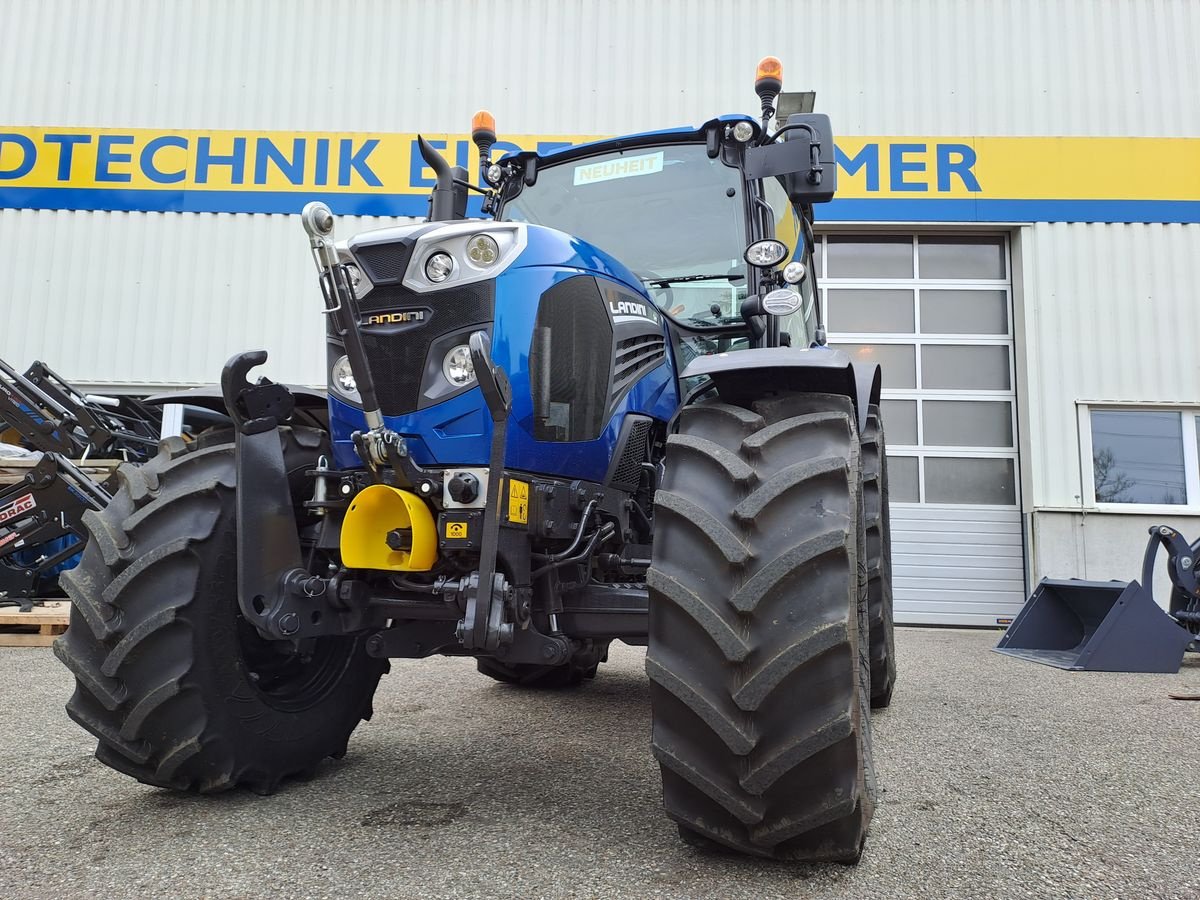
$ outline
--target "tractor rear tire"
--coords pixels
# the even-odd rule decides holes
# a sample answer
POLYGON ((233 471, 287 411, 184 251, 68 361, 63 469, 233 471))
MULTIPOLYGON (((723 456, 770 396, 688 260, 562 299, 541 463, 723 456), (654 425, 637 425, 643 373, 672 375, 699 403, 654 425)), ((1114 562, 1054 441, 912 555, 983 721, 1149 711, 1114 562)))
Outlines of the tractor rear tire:
POLYGON ((856 862, 874 809, 876 788, 871 750, 866 575, 859 443, 851 401, 836 395, 794 394, 754 403, 751 409, 705 400, 681 411, 678 433, 668 439, 665 478, 656 496, 647 669, 651 682, 653 750, 661 765, 666 810, 690 844, 711 842, 749 854, 791 860, 856 862))
POLYGON ((526 688, 558 690, 578 686, 584 682, 595 678, 600 663, 607 661, 609 642, 604 641, 578 652, 566 663, 553 666, 544 666, 533 664, 511 664, 494 658, 484 657, 476 659, 479 673, 503 683, 526 688))
MULTIPOLYGON (((144 783, 174 790, 211 793, 242 785, 260 793, 271 793, 285 777, 311 774, 325 757, 344 755, 352 729, 371 714, 371 700, 387 662, 366 656, 360 637, 332 637, 296 643, 265 641, 241 615, 237 598, 234 445, 226 442, 190 449, 177 437, 163 442, 157 456, 142 466, 124 465, 118 469, 120 487, 107 509, 84 517, 90 536, 80 564, 62 577, 73 603, 69 629, 54 645, 55 654, 75 673, 77 685, 66 709, 70 717, 98 739, 97 760, 144 783)), ((328 448, 322 432, 312 429, 282 429, 281 439, 295 499, 305 473, 328 448)))
POLYGON ((871 708, 885 708, 890 704, 896 680, 891 543, 885 436, 881 412, 877 403, 869 407, 867 425, 862 437, 863 483, 866 537, 870 633, 871 687, 871 708))

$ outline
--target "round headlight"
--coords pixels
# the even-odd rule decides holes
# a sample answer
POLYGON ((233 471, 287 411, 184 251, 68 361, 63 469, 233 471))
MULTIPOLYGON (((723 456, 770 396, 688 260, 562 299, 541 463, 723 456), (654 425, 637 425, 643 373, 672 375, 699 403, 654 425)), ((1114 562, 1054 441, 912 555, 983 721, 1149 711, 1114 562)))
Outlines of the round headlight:
POLYGON ((786 246, 781 242, 773 239, 764 239, 752 243, 747 249, 744 255, 745 261, 751 265, 760 268, 771 267, 783 260, 788 251, 786 246))
POLYGON ((330 375, 331 386, 340 394, 347 398, 357 402, 361 399, 357 389, 356 380, 347 356, 343 355, 336 360, 331 368, 330 375))
POLYGON ((371 286, 358 266, 352 263, 345 263, 345 270, 352 290, 356 298, 361 299, 367 292, 371 286))
POLYGON ((733 136, 738 142, 745 143, 751 140, 754 134, 754 127, 749 121, 740 121, 733 126, 732 131, 733 136))
POLYGON ((486 234, 479 234, 469 240, 466 246, 466 256, 475 265, 479 267, 488 267, 496 263, 499 258, 499 246, 494 238, 486 234))
POLYGON ((450 255, 441 251, 432 254, 425 263, 425 274, 429 281, 436 283, 444 282, 453 271, 454 263, 450 255))
POLYGON ((799 309, 802 299, 799 293, 786 288, 781 288, 770 292, 763 298, 762 305, 764 312, 779 316, 790 315, 799 309))
POLYGON ((806 276, 807 272, 806 268, 802 262, 798 261, 793 261, 784 266, 783 275, 785 281, 790 284, 798 284, 803 281, 806 276))
POLYGON ((485 175, 487 182, 493 186, 498 186, 500 182, 503 173, 500 165, 493 163, 487 168, 485 175))
POLYGON ((445 356, 442 365, 442 370, 445 377, 451 384, 457 387, 465 386, 475 380, 475 375, 470 350, 466 344, 454 346, 445 356))

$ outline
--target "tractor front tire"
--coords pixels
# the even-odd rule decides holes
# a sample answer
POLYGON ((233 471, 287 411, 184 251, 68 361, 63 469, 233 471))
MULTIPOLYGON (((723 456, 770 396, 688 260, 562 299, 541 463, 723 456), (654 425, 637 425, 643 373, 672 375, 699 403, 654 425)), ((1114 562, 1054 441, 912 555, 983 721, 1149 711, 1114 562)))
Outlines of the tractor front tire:
MULTIPOLYGON (((387 663, 366 656, 359 637, 333 637, 294 643, 265 641, 241 615, 237 599, 236 472, 233 443, 211 443, 191 450, 178 438, 164 442, 157 456, 142 466, 124 465, 118 469, 120 487, 106 510, 84 516, 90 535, 80 565, 62 577, 73 603, 69 629, 53 646, 56 654, 76 676, 76 690, 66 706, 69 716, 98 739, 98 760, 148 785, 210 794, 240 785, 270 794, 285 777, 311 774, 325 757, 344 755, 350 735, 361 719, 370 718, 372 697, 387 663)), ((299 486, 326 446, 322 432, 311 429, 282 429, 281 440, 291 481, 299 486)))
POLYGON ((867 426, 862 436, 863 486, 865 516, 870 634, 871 688, 871 708, 884 708, 890 704, 896 680, 896 662, 893 609, 892 565, 886 450, 882 417, 878 404, 869 406, 867 426))
POLYGON ((665 479, 656 497, 647 670, 651 682, 652 748, 661 765, 665 808, 690 844, 720 846, 755 855, 790 860, 856 862, 876 803, 871 753, 866 578, 859 442, 850 400, 835 395, 795 394, 758 402, 748 409, 711 400, 684 408, 677 433, 668 439, 665 479))
POLYGON ((600 664, 607 661, 609 642, 605 641, 593 644, 575 653, 568 662, 558 665, 513 664, 489 657, 477 658, 477 669, 479 673, 502 683, 527 688, 556 690, 578 686, 584 682, 595 678, 600 664))

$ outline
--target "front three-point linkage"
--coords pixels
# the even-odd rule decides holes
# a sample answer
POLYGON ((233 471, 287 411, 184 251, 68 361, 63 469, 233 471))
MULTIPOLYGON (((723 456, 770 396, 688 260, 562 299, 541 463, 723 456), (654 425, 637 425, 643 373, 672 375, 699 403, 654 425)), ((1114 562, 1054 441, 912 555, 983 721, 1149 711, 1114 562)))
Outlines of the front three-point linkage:
POLYGON ((356 450, 376 482, 384 483, 384 466, 390 466, 395 479, 403 479, 404 467, 402 461, 408 452, 403 438, 385 425, 362 338, 360 312, 346 266, 339 259, 334 240, 334 218, 328 205, 315 200, 304 207, 302 220, 319 274, 327 314, 331 317, 335 332, 344 342, 348 359, 362 403, 364 416, 368 428, 367 432, 355 432, 352 437, 356 450))

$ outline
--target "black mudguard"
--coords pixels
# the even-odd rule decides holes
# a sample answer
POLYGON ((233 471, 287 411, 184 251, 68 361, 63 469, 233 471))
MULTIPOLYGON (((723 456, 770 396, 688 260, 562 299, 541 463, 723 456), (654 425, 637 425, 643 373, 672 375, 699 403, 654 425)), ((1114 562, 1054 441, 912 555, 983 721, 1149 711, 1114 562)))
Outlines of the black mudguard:
MULTIPOLYGON (((194 412, 188 414, 187 421, 203 425, 215 425, 230 424, 220 385, 207 385, 201 387, 156 394, 145 398, 144 403, 155 406, 170 404, 179 404, 196 411, 201 410, 217 414, 213 419, 194 412)), ((286 385, 295 400, 296 413, 303 419, 302 423, 328 429, 328 401, 325 392, 304 386, 286 385)))
POLYGON ((778 347, 746 350, 698 357, 686 366, 680 377, 709 376, 722 400, 744 406, 762 397, 765 392, 783 390, 840 394, 851 398, 854 403, 860 433, 865 430, 870 405, 879 402, 881 386, 881 371, 878 364, 860 362, 856 364, 846 352, 825 347, 801 348, 778 347))

